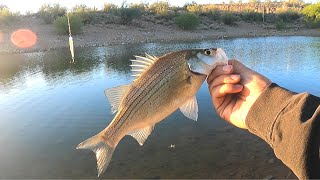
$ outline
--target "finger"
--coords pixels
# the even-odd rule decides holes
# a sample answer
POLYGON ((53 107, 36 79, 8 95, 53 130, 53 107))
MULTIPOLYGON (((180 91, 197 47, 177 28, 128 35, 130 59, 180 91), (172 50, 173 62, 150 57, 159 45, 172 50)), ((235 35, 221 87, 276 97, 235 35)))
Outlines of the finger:
POLYGON ((239 84, 222 84, 224 85, 219 85, 215 87, 212 89, 210 89, 211 96, 214 98, 220 98, 226 96, 228 94, 233 94, 241 92, 243 88, 243 86, 239 84))
POLYGON ((233 66, 233 72, 236 73, 240 73, 242 74, 252 70, 247 67, 239 61, 235 59, 230 59, 229 61, 228 59, 228 64, 233 66))
POLYGON ((257 79, 253 82, 255 83, 259 83, 261 87, 262 86, 266 86, 272 82, 267 78, 261 74, 249 68, 237 60, 233 59, 230 60, 228 60, 228 62, 233 68, 233 73, 240 74, 241 74, 241 78, 242 84, 246 84, 247 83, 252 82, 252 79, 257 79))
POLYGON ((207 79, 208 84, 209 83, 217 77, 223 74, 229 74, 233 72, 233 66, 231 65, 225 65, 223 66, 218 66, 214 68, 210 74, 207 79))
POLYGON ((239 83, 241 78, 240 79, 240 75, 236 74, 232 74, 228 75, 221 75, 216 78, 210 82, 209 86, 212 87, 209 89, 211 89, 216 86, 224 84, 234 84, 239 83))

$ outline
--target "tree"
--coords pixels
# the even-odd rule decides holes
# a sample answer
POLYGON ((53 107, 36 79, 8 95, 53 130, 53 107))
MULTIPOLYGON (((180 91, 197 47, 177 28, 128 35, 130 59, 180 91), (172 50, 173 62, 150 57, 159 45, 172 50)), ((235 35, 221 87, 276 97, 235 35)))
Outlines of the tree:
POLYGON ((320 2, 316 4, 312 4, 305 7, 302 11, 302 12, 304 16, 305 21, 309 27, 314 28, 320 27, 320 2))
POLYGON ((62 7, 60 4, 56 4, 50 5, 51 4, 46 4, 41 6, 38 12, 38 15, 43 19, 46 24, 50 24, 57 18, 65 15, 67 10, 66 7, 62 7))

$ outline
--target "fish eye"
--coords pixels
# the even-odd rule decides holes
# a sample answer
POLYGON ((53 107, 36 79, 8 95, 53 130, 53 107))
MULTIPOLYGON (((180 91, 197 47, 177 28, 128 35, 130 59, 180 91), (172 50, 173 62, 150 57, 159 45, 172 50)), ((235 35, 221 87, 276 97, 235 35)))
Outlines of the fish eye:
POLYGON ((205 55, 210 55, 211 53, 212 52, 208 49, 205 49, 204 51, 205 55))

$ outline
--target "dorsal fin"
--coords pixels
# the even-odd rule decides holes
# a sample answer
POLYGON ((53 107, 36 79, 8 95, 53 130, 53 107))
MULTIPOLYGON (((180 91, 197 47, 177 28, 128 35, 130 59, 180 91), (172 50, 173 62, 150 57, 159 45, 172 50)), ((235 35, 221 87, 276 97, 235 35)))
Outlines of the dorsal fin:
POLYGON ((111 108, 112 113, 118 112, 117 111, 118 109, 122 99, 123 99, 123 97, 130 87, 130 85, 122 85, 120 86, 119 86, 111 88, 105 90, 105 94, 110 103, 112 107, 111 108))
POLYGON ((139 56, 135 56, 136 59, 135 60, 131 60, 132 64, 130 65, 132 68, 132 76, 135 76, 137 78, 149 67, 153 65, 154 63, 158 58, 154 56, 152 56, 148 54, 146 54, 146 57, 139 56))
POLYGON ((150 55, 146 53, 146 57, 154 61, 156 61, 158 58, 155 56, 150 55))

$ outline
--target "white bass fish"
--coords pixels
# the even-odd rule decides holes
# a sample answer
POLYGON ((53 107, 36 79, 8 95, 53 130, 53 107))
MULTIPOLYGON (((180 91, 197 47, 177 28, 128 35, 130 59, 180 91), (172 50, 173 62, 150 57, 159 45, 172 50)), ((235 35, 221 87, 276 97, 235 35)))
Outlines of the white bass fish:
POLYGON ((106 128, 96 135, 79 144, 76 149, 91 149, 96 155, 98 176, 100 176, 106 169, 111 159, 113 153, 118 143, 125 135, 129 135, 136 139, 141 146, 142 146, 154 128, 156 124, 163 120, 168 116, 179 108, 182 113, 187 117, 196 121, 198 117, 198 107, 196 98, 196 94, 206 78, 217 64, 227 64, 227 57, 223 50, 211 48, 212 49, 197 49, 183 50, 166 54, 158 58, 147 54, 146 57, 136 56, 131 65, 133 74, 136 78, 131 85, 124 85, 105 90, 105 94, 112 106, 112 113, 118 112, 112 121, 106 128))

